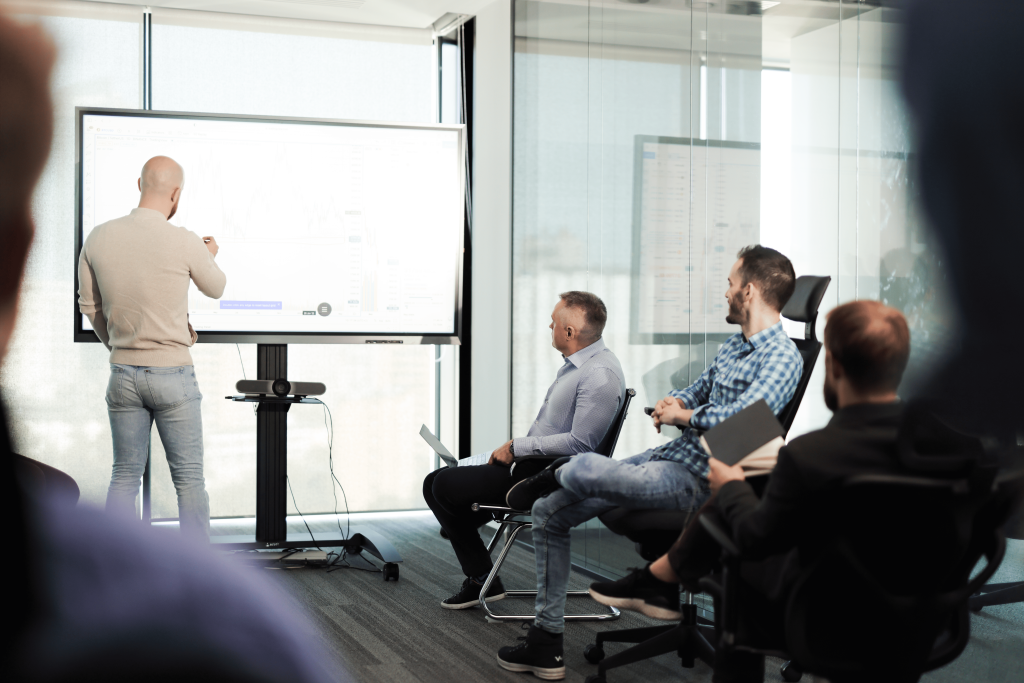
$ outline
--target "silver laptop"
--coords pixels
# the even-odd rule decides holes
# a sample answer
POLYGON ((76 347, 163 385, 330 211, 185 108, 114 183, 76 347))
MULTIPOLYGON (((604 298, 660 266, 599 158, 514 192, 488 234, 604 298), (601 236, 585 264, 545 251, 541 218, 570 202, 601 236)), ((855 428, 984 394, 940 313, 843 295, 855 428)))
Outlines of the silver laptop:
POLYGON ((438 439, 433 434, 424 423, 421 427, 419 434, 441 459, 450 467, 458 467, 458 461, 438 439))

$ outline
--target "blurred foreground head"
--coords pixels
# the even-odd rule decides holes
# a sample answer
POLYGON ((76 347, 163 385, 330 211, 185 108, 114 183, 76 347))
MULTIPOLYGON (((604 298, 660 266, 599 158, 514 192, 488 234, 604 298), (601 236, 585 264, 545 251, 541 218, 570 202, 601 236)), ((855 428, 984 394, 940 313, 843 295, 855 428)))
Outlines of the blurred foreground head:
POLYGON ((1024 245, 1019 196, 1024 185, 1024 124, 1024 2, 1017 0, 911 0, 905 4, 902 75, 903 88, 913 119, 920 193, 929 223, 943 253, 942 265, 949 277, 953 301, 958 311, 959 340, 944 367, 937 367, 923 395, 947 402, 963 428, 1006 436, 1023 429, 1024 411, 1020 410, 1019 388, 1024 382, 1024 360, 1012 330, 1021 328, 1022 306, 1012 303, 1020 286, 1020 260, 1024 245))
POLYGON ((4 354, 14 326, 18 293, 28 251, 32 241, 34 230, 30 212, 32 193, 49 153, 52 134, 52 108, 49 89, 49 78, 54 59, 54 46, 37 26, 21 26, 0 13, 0 138, 0 243, 3 247, 0 251, 0 360, 4 354))

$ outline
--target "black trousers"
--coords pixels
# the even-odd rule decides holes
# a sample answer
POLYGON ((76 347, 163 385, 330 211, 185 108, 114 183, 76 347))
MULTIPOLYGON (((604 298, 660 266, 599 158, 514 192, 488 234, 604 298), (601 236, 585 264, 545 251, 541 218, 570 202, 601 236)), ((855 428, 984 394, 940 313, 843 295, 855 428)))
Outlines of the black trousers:
POLYGON ((423 485, 424 499, 447 534, 465 575, 469 577, 475 577, 488 573, 494 565, 478 530, 493 518, 491 514, 483 511, 473 512, 470 505, 477 503, 504 506, 507 493, 513 485, 542 470, 550 462, 543 460, 526 460, 518 462, 512 471, 506 466, 486 465, 439 469, 427 475, 423 485))

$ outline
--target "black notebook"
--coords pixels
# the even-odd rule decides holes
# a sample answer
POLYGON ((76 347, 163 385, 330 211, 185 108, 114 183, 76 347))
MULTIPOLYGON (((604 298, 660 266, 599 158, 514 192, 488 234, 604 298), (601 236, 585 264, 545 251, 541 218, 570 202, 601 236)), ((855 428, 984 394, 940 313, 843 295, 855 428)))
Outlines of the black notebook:
POLYGON ((769 471, 773 467, 779 449, 784 443, 784 430, 765 400, 762 399, 727 419, 701 436, 701 442, 706 451, 713 457, 729 465, 742 464, 744 468, 769 471))

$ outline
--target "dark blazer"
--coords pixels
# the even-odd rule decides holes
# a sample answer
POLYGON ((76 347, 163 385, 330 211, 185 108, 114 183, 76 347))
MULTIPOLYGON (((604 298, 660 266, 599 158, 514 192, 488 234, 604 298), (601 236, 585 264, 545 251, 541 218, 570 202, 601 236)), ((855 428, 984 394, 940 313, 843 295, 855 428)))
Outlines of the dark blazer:
POLYGON ((863 474, 889 474, 901 471, 896 452, 897 435, 902 413, 901 403, 853 405, 838 411, 825 428, 796 438, 780 450, 777 462, 760 499, 751 484, 745 481, 729 482, 718 491, 716 507, 731 529, 732 536, 747 560, 786 557, 783 562, 768 562, 761 569, 772 569, 757 582, 764 593, 780 598, 803 565, 816 556, 823 542, 830 538, 829 521, 816 512, 823 507, 822 501, 848 477, 863 474))

